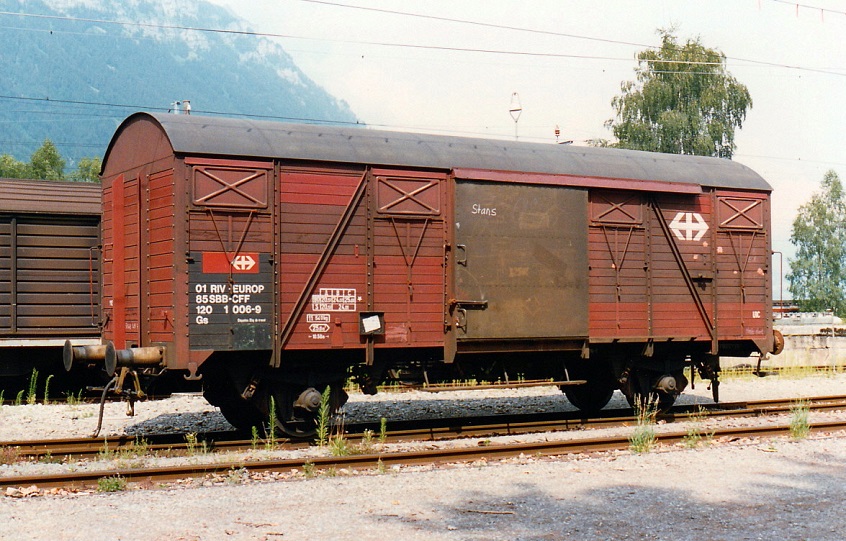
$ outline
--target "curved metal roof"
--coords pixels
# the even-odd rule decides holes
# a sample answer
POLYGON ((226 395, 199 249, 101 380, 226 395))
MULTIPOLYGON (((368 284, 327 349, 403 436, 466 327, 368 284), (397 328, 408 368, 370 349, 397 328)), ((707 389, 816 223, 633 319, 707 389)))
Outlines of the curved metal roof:
MULTIPOLYGON (((124 121, 124 125, 141 116, 148 116, 160 125, 177 154, 313 160, 341 163, 359 163, 377 166, 400 166, 451 170, 460 168, 609 178, 674 182, 716 187, 771 191, 771 186, 759 175, 744 165, 726 159, 614 149, 418 134, 350 127, 292 124, 253 120, 184 115, 138 113, 124 121)), ((114 137, 120 136, 120 127, 114 137)))

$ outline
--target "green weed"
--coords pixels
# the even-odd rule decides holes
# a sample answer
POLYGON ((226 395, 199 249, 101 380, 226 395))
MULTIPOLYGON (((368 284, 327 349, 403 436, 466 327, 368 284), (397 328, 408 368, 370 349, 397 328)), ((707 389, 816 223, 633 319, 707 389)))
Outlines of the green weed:
POLYGON ((249 473, 247 469, 243 467, 236 469, 230 469, 228 472, 225 480, 226 484, 235 485, 239 485, 244 483, 250 479, 249 473))
POLYGON ((798 440, 806 438, 810 432, 810 427, 809 414, 810 408, 807 400, 801 399, 795 402, 790 408, 791 416, 789 427, 790 434, 793 439, 798 440))
POLYGON ((330 436, 329 449, 332 455, 337 457, 348 456, 353 454, 357 454, 355 449, 348 442, 342 431, 330 436))
POLYGON ((81 396, 83 391, 80 389, 76 395, 71 391, 66 393, 66 403, 71 406, 75 406, 81 404, 82 400, 81 396))
POLYGON ((387 420, 384 416, 380 420, 379 444, 385 444, 387 437, 387 420))
POLYGON ((37 369, 33 368, 30 380, 29 385, 28 391, 26 395, 26 402, 28 405, 32 405, 36 403, 37 395, 36 396, 37 389, 38 373, 37 369))
POLYGON ((316 430, 316 439, 318 446, 325 447, 329 441, 329 434, 331 426, 331 420, 330 416, 331 412, 330 405, 331 389, 328 385, 321 396, 320 404, 316 421, 317 425, 316 430))
POLYGON ((275 399, 272 395, 270 398, 270 406, 268 414, 268 424, 267 439, 265 443, 265 448, 269 451, 275 449, 276 445, 276 435, 277 417, 275 399))
POLYGON ((374 432, 369 429, 365 429, 362 435, 362 439, 359 445, 359 449, 362 454, 371 454, 374 450, 374 432))
POLYGON ((109 448, 108 439, 104 437, 104 444, 103 448, 99 451, 98 456, 100 459, 105 461, 115 459, 116 453, 109 448))
POLYGON ((127 486, 127 482, 126 479, 119 475, 109 477, 99 478, 97 482, 97 492, 116 492, 125 490, 127 486))
POLYGON ((44 396, 43 403, 48 405, 49 401, 49 390, 51 379, 55 376, 51 373, 46 379, 45 383, 44 396))
POLYGON ((702 426, 705 416, 705 410, 699 405, 696 412, 690 416, 690 423, 687 428, 685 437, 683 439, 685 446, 689 448, 695 448, 705 439, 710 440, 713 436, 714 432, 707 433, 703 433, 702 426))
POLYGON ((654 428, 656 418, 658 411, 658 402, 657 397, 651 397, 644 403, 638 403, 635 408, 637 423, 634 431, 628 438, 630 445, 630 449, 634 452, 640 454, 650 452, 657 442, 657 436, 654 428))
POLYGON ((206 455, 209 451, 208 444, 206 440, 199 441, 198 437, 196 433, 188 433, 184 435, 186 442, 186 454, 189 456, 194 456, 201 453, 206 455))
POLYGON ((253 426, 251 428, 251 435, 252 433, 251 442, 251 446, 253 450, 256 450, 260 439, 258 428, 259 427, 253 426))

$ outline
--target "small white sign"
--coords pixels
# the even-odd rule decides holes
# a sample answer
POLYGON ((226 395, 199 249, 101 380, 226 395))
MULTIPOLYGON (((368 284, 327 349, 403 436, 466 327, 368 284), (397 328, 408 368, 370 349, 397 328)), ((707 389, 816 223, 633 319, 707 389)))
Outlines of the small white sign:
POLYGON ((362 319, 362 323, 363 329, 365 333, 370 333, 378 330, 381 328, 381 324, 380 319, 378 315, 372 315, 362 319))
POLYGON ((327 324, 316 323, 310 325, 309 328, 310 332, 315 333, 325 333, 329 332, 330 328, 331 327, 327 324))
POLYGON ((351 312, 356 311, 356 306, 357 298, 355 289, 347 288, 320 288, 318 294, 313 294, 311 300, 312 310, 316 312, 351 312))

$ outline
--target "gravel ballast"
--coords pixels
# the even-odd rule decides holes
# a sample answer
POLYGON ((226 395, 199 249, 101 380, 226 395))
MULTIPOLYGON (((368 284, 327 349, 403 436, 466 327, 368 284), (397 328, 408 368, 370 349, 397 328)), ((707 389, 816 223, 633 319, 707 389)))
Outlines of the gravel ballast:
MULTIPOLYGON (((819 435, 797 442, 784 438, 705 443, 694 449, 666 446, 640 456, 628 451, 547 459, 533 457, 447 466, 411 467, 359 473, 340 471, 307 478, 301 473, 269 482, 234 472, 228 476, 112 493, 44 491, 20 491, 14 496, 0 497, 0 539, 364 539, 676 539, 846 539, 846 520, 841 508, 846 496, 846 436, 819 435)), ((570 409, 557 389, 543 388, 517 391, 478 391, 440 394, 412 393, 366 397, 355 394, 347 408, 347 420, 391 419, 468 414, 472 412, 526 411, 570 409)), ((227 426, 220 415, 198 396, 177 396, 167 400, 137 404, 137 417, 125 418, 122 404, 108 404, 103 434, 163 430, 200 431, 227 426)), ((96 405, 4 406, 0 410, 0 441, 28 438, 90 435, 96 425, 96 405)), ((843 394, 846 375, 797 379, 779 378, 728 380, 721 389, 723 401, 843 394)), ((679 402, 706 403, 711 401, 703 383, 679 402)), ((0 466, 0 475, 24 474, 18 466, 0 466)))

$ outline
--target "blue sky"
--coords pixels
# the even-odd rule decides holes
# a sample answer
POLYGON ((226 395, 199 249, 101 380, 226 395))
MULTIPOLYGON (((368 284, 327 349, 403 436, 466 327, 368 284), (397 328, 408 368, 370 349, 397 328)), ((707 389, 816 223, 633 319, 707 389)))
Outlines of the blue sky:
MULTIPOLYGON (((571 0, 406 0, 402 2, 377 0, 308 1, 304 0, 214 0, 247 20, 254 30, 290 36, 278 39, 305 73, 337 97, 344 99, 364 122, 381 128, 488 137, 514 138, 516 125, 509 113, 512 94, 517 91, 522 109, 516 128, 521 140, 554 141, 554 127, 560 127, 562 138, 580 144, 590 138, 612 138, 603 123, 612 117, 611 99, 620 92, 620 82, 634 78, 636 52, 661 43, 656 29, 674 27, 679 40, 699 37, 704 45, 724 51, 729 71, 750 90, 754 103, 738 136, 735 160, 753 168, 773 185, 773 248, 785 253, 785 273, 794 248, 789 244, 790 226, 800 205, 807 201, 828 169, 834 169, 846 182, 846 0, 804 0, 798 4, 777 0, 571 0), (418 18, 386 11, 426 15, 418 18), (484 25, 444 20, 473 21, 484 25)), ((779 274, 777 257, 772 268, 777 281, 779 274)))

